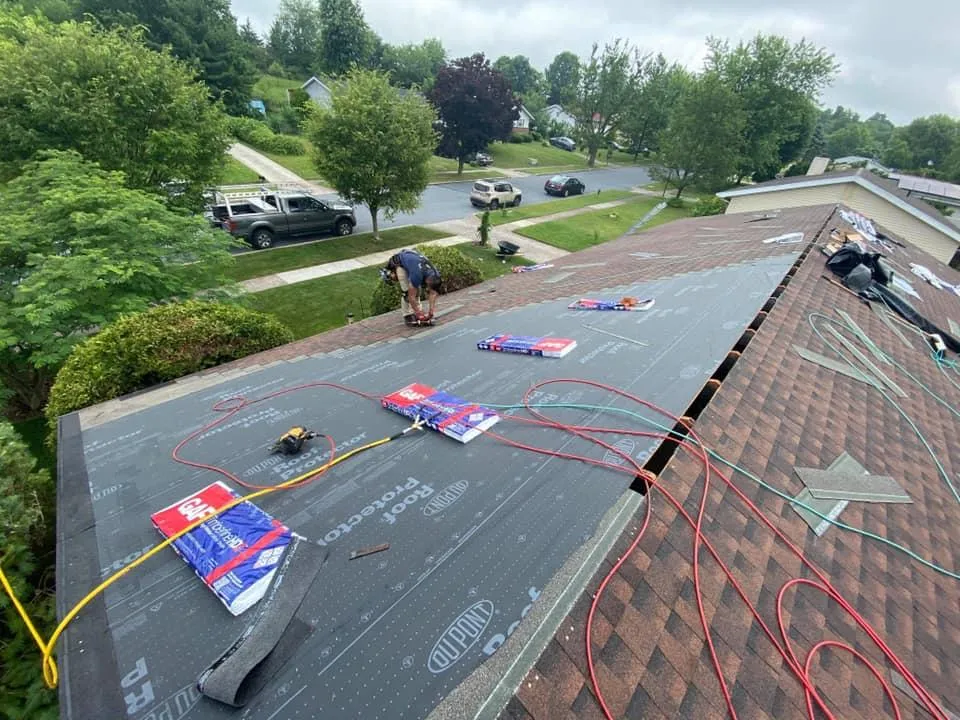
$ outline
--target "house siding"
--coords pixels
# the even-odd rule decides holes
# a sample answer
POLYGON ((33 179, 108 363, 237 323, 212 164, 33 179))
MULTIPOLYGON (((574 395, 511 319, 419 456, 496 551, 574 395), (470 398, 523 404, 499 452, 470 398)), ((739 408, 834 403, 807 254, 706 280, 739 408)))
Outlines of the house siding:
POLYGON ((730 198, 726 213, 730 214, 771 210, 775 209, 826 204, 843 204, 869 218, 904 240, 932 255, 944 263, 948 264, 959 246, 956 242, 918 219, 867 190, 852 183, 844 183, 817 187, 780 190, 730 198))

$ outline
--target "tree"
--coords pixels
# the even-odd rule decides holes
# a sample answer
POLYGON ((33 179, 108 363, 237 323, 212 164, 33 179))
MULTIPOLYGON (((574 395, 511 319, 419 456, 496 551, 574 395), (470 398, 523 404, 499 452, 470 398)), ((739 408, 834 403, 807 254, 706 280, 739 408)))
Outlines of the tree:
POLYGON ((887 117, 884 113, 874 113, 864 122, 873 137, 875 146, 879 149, 884 148, 889 140, 895 127, 893 123, 887 117))
POLYGON ((245 22, 239 29, 240 39, 241 45, 248 59, 260 72, 265 73, 271 65, 273 61, 263 39, 256 31, 253 27, 248 17, 245 22))
POLYGON ((238 31, 236 19, 230 12, 230 0, 120 0, 77 0, 76 7, 79 19, 88 14, 94 16, 107 26, 118 24, 129 27, 142 26, 146 28, 144 39, 150 47, 156 50, 169 46, 174 56, 198 67, 200 76, 211 90, 214 98, 221 100, 230 112, 238 114, 246 110, 254 80, 254 68, 248 57, 238 31))
POLYGON ((203 191, 217 180, 222 168, 223 156, 228 143, 223 114, 210 102, 206 88, 193 79, 190 69, 166 52, 158 53, 143 45, 139 31, 123 29, 100 31, 93 24, 70 22, 55 26, 36 18, 5 16, 0 28, 0 108, 0 180, 16 175, 25 163, 42 149, 75 150, 109 170, 122 170, 129 186, 158 193, 165 183, 176 183, 185 189, 183 200, 199 201, 203 191))
POLYGON ((573 103, 577 95, 577 90, 580 80, 580 60, 574 52, 564 51, 555 56, 545 73, 548 89, 548 101, 553 104, 559 104, 565 108, 573 103))
POLYGON ((0 214, 4 219, 4 233, 0 234, 0 379, 28 409, 35 410, 42 406, 51 379, 76 342, 123 313, 137 312, 157 303, 190 296, 203 289, 227 285, 226 270, 233 261, 226 249, 234 242, 224 233, 211 229, 203 218, 169 209, 157 196, 129 188, 123 173, 107 171, 82 159, 76 152, 44 152, 0 192, 0 214))
POLYGON ((684 190, 692 184, 709 189, 717 188, 727 184, 735 171, 738 157, 738 141, 746 124, 746 118, 737 96, 717 73, 707 71, 692 81, 675 106, 667 129, 661 137, 658 167, 654 168, 654 177, 674 185, 678 199, 684 190))
POLYGON ((515 96, 503 75, 491 67, 484 55, 480 53, 455 60, 441 69, 428 98, 438 112, 441 123, 440 154, 458 159, 458 173, 462 173, 464 158, 470 154, 484 150, 491 141, 506 139, 512 131, 513 123, 519 116, 520 99, 515 96))
POLYGON ((800 113, 808 117, 810 105, 815 103, 821 90, 831 82, 838 66, 832 55, 804 40, 792 44, 783 37, 758 35, 750 41, 731 48, 728 42, 712 38, 708 39, 707 69, 717 74, 740 99, 746 118, 737 171, 739 179, 751 177, 758 172, 767 174, 782 161, 781 145, 796 141, 799 134, 812 132, 815 116, 806 127, 797 127, 796 118, 800 113))
POLYGON ((638 71, 644 61, 629 44, 618 39, 612 44, 607 44, 601 55, 595 43, 592 49, 590 59, 581 65, 580 80, 571 110, 577 122, 577 132, 588 153, 588 166, 593 167, 599 150, 607 145, 609 140, 622 123, 637 91, 638 71))
POLYGON ((374 237, 379 239, 378 217, 381 210, 389 218, 397 212, 414 210, 429 180, 429 162, 437 143, 433 127, 436 117, 431 107, 421 98, 409 93, 402 98, 383 72, 355 69, 349 73, 346 82, 334 88, 330 109, 315 108, 305 123, 305 132, 316 148, 314 162, 320 174, 345 198, 353 202, 366 204, 371 214, 374 237))
POLYGON ((344 74, 353 66, 367 67, 374 48, 373 33, 367 25, 357 0, 320 0, 321 35, 318 50, 318 60, 321 71, 330 75, 338 76, 344 74))
POLYGON ((916 169, 930 167, 940 169, 960 141, 960 122, 946 115, 940 114, 915 119, 903 129, 902 136, 909 146, 912 157, 911 167, 916 169))
POLYGON ((909 144, 905 136, 905 132, 904 128, 897 128, 891 135, 882 156, 883 162, 888 166, 895 169, 902 170, 910 169, 914 167, 913 153, 909 144))
POLYGON ((659 135, 667 126, 672 108, 691 79, 689 73, 681 66, 677 64, 668 65, 666 59, 661 53, 654 58, 646 58, 641 61, 639 72, 639 88, 633 97, 620 129, 629 142, 629 146, 636 157, 646 148, 657 149, 659 135))
POLYGON ((504 75, 516 95, 525 96, 529 94, 538 94, 542 92, 544 81, 543 75, 530 64, 529 58, 522 55, 510 56, 501 56, 495 62, 493 67, 504 75))
POLYGON ((854 155, 868 157, 873 157, 876 153, 873 137, 865 123, 858 122, 838 129, 826 136, 826 150, 829 156, 834 159, 854 155))
POLYGON ((394 85, 407 88, 416 87, 425 88, 432 84, 441 67, 446 63, 446 52, 440 40, 429 37, 418 45, 410 44, 395 46, 389 45, 385 46, 381 63, 384 69, 390 73, 391 81, 394 85))
POLYGON ((268 44, 271 55, 289 70, 308 75, 316 72, 318 63, 318 51, 321 41, 322 17, 316 0, 280 0, 279 9, 270 29, 268 44))
MULTIPOLYGON (((52 523, 54 488, 48 474, 38 469, 36 462, 10 423, 0 420, 0 542, 3 548, 3 569, 17 596, 44 637, 55 623, 53 596, 43 585, 44 576, 53 572, 39 558, 53 555, 52 523)), ((23 621, 10 603, 6 601, 6 593, 0 593, 0 635, 4 639, 0 647, 0 717, 54 720, 59 717, 56 692, 48 689, 37 669, 40 662, 40 652, 23 621)))

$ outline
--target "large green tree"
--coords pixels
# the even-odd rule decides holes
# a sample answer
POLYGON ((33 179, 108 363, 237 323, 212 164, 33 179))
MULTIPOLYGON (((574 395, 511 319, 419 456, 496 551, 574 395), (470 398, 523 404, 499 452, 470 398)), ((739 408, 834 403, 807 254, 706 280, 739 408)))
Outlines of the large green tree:
POLYGON ((912 167, 916 169, 925 168, 941 169, 960 141, 960 121, 942 114, 914 119, 911 123, 903 128, 902 136, 909 146, 912 157, 912 167))
POLYGON ((169 46, 175 56, 195 66, 215 98, 221 100, 226 108, 233 113, 243 112, 249 100, 254 78, 254 68, 242 44, 235 17, 231 13, 229 0, 88 0, 75 0, 79 19, 89 14, 107 25, 143 26, 146 30, 145 41, 156 50, 169 46))
POLYGON ((737 170, 738 178, 745 179, 755 175, 772 176, 784 163, 783 145, 790 143, 802 151, 802 143, 797 142, 799 137, 809 136, 817 119, 812 110, 823 88, 830 83, 838 68, 834 56, 804 40, 794 44, 780 36, 759 34, 751 40, 733 47, 726 41, 708 38, 707 70, 717 74, 739 98, 746 117, 737 170), (798 117, 806 120, 802 125, 797 122, 798 117))
POLYGON ((321 71, 334 76, 344 74, 353 67, 369 67, 375 47, 375 37, 365 21, 362 10, 357 0, 320 0, 321 35, 318 50, 318 60, 321 71))
POLYGON ((555 57, 545 72, 545 76, 548 87, 548 101, 553 104, 559 104, 565 108, 573 103, 576 97, 580 79, 580 60, 574 52, 564 51, 555 56, 555 57))
POLYGON ((543 92, 544 79, 540 71, 533 67, 526 56, 518 55, 512 57, 504 55, 496 60, 493 67, 504 75, 515 94, 525 97, 532 94, 539 94, 543 92))
POLYGON ((513 93, 507 80, 501 73, 493 68, 483 54, 457 59, 440 69, 433 87, 428 94, 428 98, 438 112, 441 123, 440 154, 458 159, 458 172, 462 172, 464 158, 473 153, 484 150, 493 140, 503 140, 510 136, 514 122, 519 116, 520 99, 513 93))
POLYGON ((155 195, 129 188, 123 173, 106 171, 73 152, 49 152, 25 166, 22 173, 0 190, 0 214, 4 219, 4 231, 0 236, 0 380, 24 406, 34 411, 42 406, 50 381, 72 347, 86 335, 124 313, 139 311, 157 303, 193 296, 199 290, 227 285, 226 269, 234 262, 227 248, 234 242, 224 233, 211 229, 203 218, 172 210, 155 195))
POLYGON ((674 105, 690 81, 690 74, 677 63, 669 64, 661 53, 655 57, 645 58, 640 61, 638 90, 633 95, 627 112, 624 117, 620 131, 627 140, 636 158, 644 149, 656 150, 661 132, 666 128, 674 105))
POLYGON ((602 53, 594 43, 590 58, 581 65, 579 83, 576 96, 570 108, 577 124, 576 132, 588 153, 588 165, 593 168, 599 150, 606 146, 620 128, 638 92, 638 78, 644 59, 628 43, 618 39, 614 43, 605 45, 602 53))
POLYGON ((384 47, 381 63, 384 70, 389 71, 392 84, 406 88, 417 87, 429 89, 441 67, 446 63, 446 51, 439 39, 429 38, 419 44, 389 45, 384 47))
POLYGON ((415 210, 429 179, 429 163, 437 142, 433 127, 436 117, 432 108, 420 97, 409 93, 402 97, 389 83, 387 74, 376 71, 353 69, 346 77, 346 82, 335 86, 330 109, 315 108, 307 118, 304 130, 316 149, 314 161, 320 174, 347 200, 367 205, 371 214, 374 236, 379 237, 379 218, 381 211, 389 218, 397 212, 415 210))
POLYGON ((241 45, 250 62, 262 73, 266 73, 273 61, 264 39, 260 35, 253 27, 248 17, 242 26, 239 29, 241 45))
POLYGON ((218 179, 228 141, 222 112, 210 102, 206 88, 195 80, 189 68, 166 52, 156 52, 145 45, 138 30, 119 29, 102 31, 90 23, 67 22, 56 26, 38 18, 0 14, 0 119, 0 180, 16 176, 25 162, 44 149, 75 150, 109 170, 123 170, 129 186, 156 192, 166 183, 174 182, 185 186, 185 199, 199 199, 203 190, 218 179))
POLYGON ((322 23, 320 8, 316 0, 280 0, 279 8, 268 34, 268 47, 271 54, 283 66, 291 71, 305 75, 310 75, 318 71, 318 50, 321 41, 322 23))
POLYGON ((746 115, 742 110, 740 99, 717 73, 707 71, 691 82, 673 109, 668 127, 661 137, 658 166, 654 168, 654 176, 673 185, 678 198, 690 184, 712 190, 726 185, 736 170, 738 155, 738 141, 746 124, 746 115))

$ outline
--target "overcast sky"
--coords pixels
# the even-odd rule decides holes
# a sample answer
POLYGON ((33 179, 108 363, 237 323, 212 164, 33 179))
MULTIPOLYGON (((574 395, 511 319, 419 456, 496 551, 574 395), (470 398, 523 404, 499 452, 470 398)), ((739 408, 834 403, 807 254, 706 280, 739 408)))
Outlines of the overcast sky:
MULTIPOLYGON (((735 40, 751 38, 756 32, 783 34, 793 39, 806 38, 833 51, 842 65, 841 73, 822 98, 824 105, 853 107, 864 116, 883 111, 899 125, 917 116, 943 112, 960 117, 960 0, 927 0, 915 4, 892 0, 777 0, 775 8, 770 0, 645 0, 519 0, 484 2, 476 0, 360 0, 368 23, 388 43, 401 44, 438 36, 453 58, 481 50, 494 59, 501 55, 526 54, 537 67, 544 68, 558 52, 569 49, 580 55, 588 55, 591 44, 625 36, 645 50, 657 51, 692 68, 699 68, 704 56, 704 38, 710 34, 735 40)), ((268 29, 280 0, 231 0, 240 22, 247 18, 263 33, 268 29)))

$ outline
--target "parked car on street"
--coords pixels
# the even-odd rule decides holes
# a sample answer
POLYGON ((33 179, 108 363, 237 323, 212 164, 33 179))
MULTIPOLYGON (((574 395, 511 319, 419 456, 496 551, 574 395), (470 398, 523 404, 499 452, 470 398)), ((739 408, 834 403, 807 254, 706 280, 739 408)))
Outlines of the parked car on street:
POLYGON ((469 198, 473 206, 495 210, 502 206, 520 206, 522 198, 522 194, 520 190, 514 187, 508 182, 493 179, 475 182, 469 198))
POLYGON ((353 208, 344 202, 322 200, 306 193, 296 192, 267 192, 242 196, 231 196, 217 193, 215 203, 210 206, 206 214, 212 224, 225 230, 235 237, 243 239, 257 249, 270 248, 276 240, 292 237, 331 233, 341 236, 350 235, 357 224, 353 208))
POLYGON ((493 164, 493 160, 492 156, 486 153, 479 152, 469 156, 467 160, 470 165, 485 167, 489 166, 493 164))
POLYGON ((552 177, 546 181, 544 188, 546 194, 565 197, 572 195, 583 194, 585 190, 585 184, 577 178, 560 175, 552 177))
POLYGON ((572 152, 576 149, 576 143, 568 137, 560 136, 558 137, 554 137, 549 140, 550 144, 561 149, 572 152))

